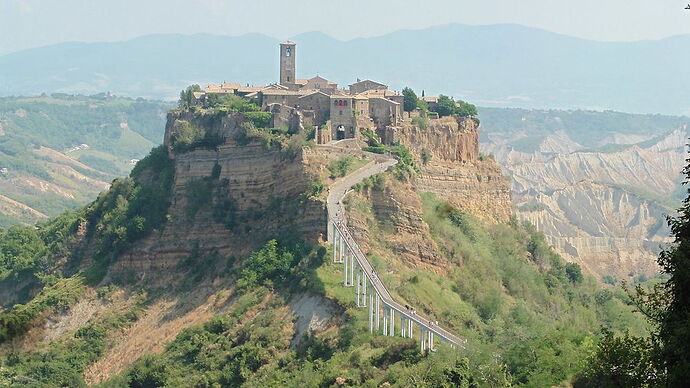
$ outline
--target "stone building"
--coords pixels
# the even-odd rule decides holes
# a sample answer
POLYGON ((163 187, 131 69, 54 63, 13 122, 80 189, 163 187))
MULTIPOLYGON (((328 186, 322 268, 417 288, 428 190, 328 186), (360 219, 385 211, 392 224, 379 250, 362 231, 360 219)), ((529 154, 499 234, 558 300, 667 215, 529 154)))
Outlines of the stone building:
POLYGON ((379 131, 400 125, 403 118, 403 95, 397 91, 389 90, 387 85, 371 80, 358 80, 346 88, 339 88, 338 84, 318 75, 308 79, 297 78, 296 67, 296 43, 289 41, 280 43, 279 60, 279 83, 261 87, 245 86, 234 83, 224 83, 220 85, 210 85, 196 97, 203 101, 208 94, 235 94, 254 99, 261 105, 262 109, 282 117, 272 121, 274 124, 287 122, 286 114, 294 115, 296 111, 305 122, 318 128, 317 142, 355 138, 364 130, 379 131))

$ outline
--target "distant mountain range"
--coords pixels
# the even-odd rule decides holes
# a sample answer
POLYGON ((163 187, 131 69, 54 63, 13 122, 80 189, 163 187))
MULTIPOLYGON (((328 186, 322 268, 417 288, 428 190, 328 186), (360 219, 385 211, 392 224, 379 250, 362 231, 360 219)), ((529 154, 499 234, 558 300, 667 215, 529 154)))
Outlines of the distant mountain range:
MULTIPOLYGON (((690 114, 690 77, 687 72, 690 61, 690 34, 661 40, 619 43, 590 41, 517 25, 470 26, 454 24, 413 31, 400 31, 377 37, 340 41, 320 33, 305 33, 293 38, 298 44, 297 76, 306 77, 318 74, 344 85, 361 78, 371 78, 388 84, 397 90, 407 85, 430 94, 444 93, 482 105, 498 107, 611 109, 631 112, 681 114, 690 114)), ((180 90, 188 84, 230 81, 255 84, 274 82, 278 79, 277 40, 260 34, 250 34, 237 37, 206 35, 170 35, 146 36, 123 42, 97 43, 67 43, 27 50, 0 56, 0 95, 29 95, 58 92, 93 94, 109 90, 120 95, 151 98, 176 98, 180 90)))

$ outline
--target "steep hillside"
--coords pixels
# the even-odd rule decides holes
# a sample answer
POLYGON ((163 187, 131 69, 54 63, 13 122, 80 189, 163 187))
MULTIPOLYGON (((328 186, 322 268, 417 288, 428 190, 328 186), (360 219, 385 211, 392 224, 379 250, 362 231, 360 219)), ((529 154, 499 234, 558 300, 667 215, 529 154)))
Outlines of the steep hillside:
POLYGON ((568 260, 577 262, 598 277, 611 276, 620 280, 631 280, 652 276, 657 273, 656 258, 661 246, 669 242, 669 231, 662 219, 679 205, 681 171, 685 163, 689 122, 687 118, 652 115, 631 115, 609 112, 497 110, 482 109, 484 140, 481 151, 494 155, 511 178, 513 195, 520 218, 531 221, 568 260))
MULTIPOLYGON (((399 161, 390 171, 361 181, 345 201, 349 227, 392 294, 468 340, 464 349, 453 350, 440 344, 436 352, 422 353, 416 340, 384 336, 368 331, 367 310, 355 307, 353 289, 342 286, 343 266, 332 263, 329 243, 324 245, 326 188, 356 168, 371 166, 362 152, 312 144, 305 135, 256 125, 251 114, 220 109, 170 112, 163 146, 156 148, 133 169, 129 178, 116 179, 108 190, 83 209, 64 214, 34 228, 15 226, 0 235, 0 307, 0 384, 44 387, 97 385, 111 387, 214 386, 457 386, 462 384, 551 386, 572 381, 583 358, 592 351, 600 325, 619 331, 646 332, 645 323, 631 312, 630 301, 622 292, 601 289, 592 278, 583 277, 578 265, 565 263, 533 228, 513 220, 496 223, 508 207, 485 224, 469 213, 501 209, 510 197, 504 180, 485 187, 483 179, 450 181, 447 202, 438 195, 423 193, 426 179, 442 176, 425 170, 415 152, 397 145, 399 161), (491 208, 467 207, 466 212, 453 206, 472 190, 500 201, 491 208)), ((492 160, 478 160, 476 125, 459 119, 445 132, 429 127, 428 139, 456 136, 457 144, 473 144, 475 159, 449 161, 450 150, 438 150, 426 168, 446 164, 454 176, 498 169, 492 160)))
POLYGON ((52 97, 20 98, 0 98, 0 228, 19 223, 33 224, 68 209, 83 205, 107 188, 113 177, 126 175, 136 162, 160 141, 161 131, 168 105, 164 103, 108 97, 104 95, 93 97, 57 95, 52 97))
MULTIPOLYGON (((298 44, 297 68, 299 77, 318 74, 346 86, 357 78, 393 80, 390 86, 398 90, 408 86, 418 89, 424 87, 428 95, 443 93, 487 106, 504 107, 562 107, 588 109, 616 109, 621 111, 678 114, 690 114, 687 71, 689 35, 654 41, 628 42, 600 42, 584 40, 518 25, 499 25, 477 26, 452 24, 419 30, 399 31, 376 37, 340 41, 315 31, 290 38, 298 44), (649 93, 662 85, 664 93, 649 93)), ((19 95, 58 92, 91 94, 109 90, 122 95, 175 99, 182 88, 190 84, 226 81, 259 85, 275 81, 278 74, 275 58, 278 39, 252 33, 236 37, 229 36, 160 34, 141 37, 126 42, 67 43, 8 54, 0 57, 0 94, 19 95), (209 53, 213 53, 213 60, 208 60, 209 53)))

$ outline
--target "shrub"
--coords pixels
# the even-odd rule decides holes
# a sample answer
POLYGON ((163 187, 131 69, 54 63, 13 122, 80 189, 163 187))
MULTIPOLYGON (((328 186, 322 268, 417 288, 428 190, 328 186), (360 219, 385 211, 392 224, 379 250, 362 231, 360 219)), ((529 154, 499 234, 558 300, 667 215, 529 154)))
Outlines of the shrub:
POLYGON ((353 164, 353 156, 344 156, 339 159, 330 163, 327 167, 330 173, 331 173, 331 177, 342 177, 348 174, 349 171, 353 164))
POLYGON ((260 110, 260 107, 247 98, 241 96, 233 95, 209 94, 206 98, 206 107, 216 109, 223 108, 227 112, 237 113, 248 112, 256 112, 260 110))
POLYGON ((238 283, 241 287, 248 288, 260 285, 272 285, 284 283, 289 276, 291 270, 299 258, 287 249, 280 248, 276 240, 270 240, 265 246, 258 251, 254 253, 247 259, 238 283))
POLYGON ((190 123, 190 122, 182 120, 176 120, 174 124, 174 128, 170 136, 170 140, 173 150, 180 152, 191 150, 203 140, 205 136, 205 130, 190 123))
POLYGON ((253 112, 248 112, 244 113, 245 118, 250 121, 251 121, 255 128, 267 128, 270 126, 272 115, 270 112, 261 112, 255 111, 253 112))
POLYGON ((425 165, 427 165, 430 160, 432 159, 432 155, 430 151, 426 148, 425 148, 421 151, 420 155, 422 162, 425 165))
POLYGON ((579 264, 575 263, 568 263, 565 267, 565 271, 569 280, 572 282, 576 283, 580 283, 584 280, 579 264))
POLYGON ((419 116, 412 118, 411 123, 416 126, 422 130, 426 130, 428 127, 428 121, 429 121, 427 117, 419 116))

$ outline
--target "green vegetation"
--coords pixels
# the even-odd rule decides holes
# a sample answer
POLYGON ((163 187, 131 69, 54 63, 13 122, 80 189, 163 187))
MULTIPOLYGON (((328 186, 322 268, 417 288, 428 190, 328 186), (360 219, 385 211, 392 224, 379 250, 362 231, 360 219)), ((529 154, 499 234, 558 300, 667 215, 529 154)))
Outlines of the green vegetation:
POLYGON ((255 127, 260 128, 268 128, 270 124, 272 116, 271 112, 245 112, 244 117, 251 121, 255 127))
POLYGON ((398 163, 393 168, 393 173, 396 178, 400 180, 406 180, 414 176, 419 172, 413 156, 409 149, 402 144, 388 145, 379 144, 375 146, 369 146, 362 148, 362 150, 380 154, 389 153, 396 156, 398 163))
POLYGON ((430 113, 427 102, 421 99, 418 99, 417 102, 417 108, 424 112, 425 115, 427 115, 430 113))
POLYGON ((421 116, 417 116, 419 117, 414 117, 411 119, 411 123, 416 126, 420 129, 425 131, 428 127, 429 120, 427 117, 421 116))
POLYGON ((545 210, 548 208, 543 203, 535 201, 531 201, 526 203, 519 206, 518 205, 518 210, 524 212, 536 212, 540 211, 545 210))
MULTIPOLYGON (((373 264, 383 276, 391 291, 413 305, 422 306, 435 319, 451 327, 462 337, 468 340, 465 354, 469 361, 470 376, 480 385, 503 386, 509 384, 533 386, 554 386, 571 381, 582 369, 582 361, 595 349, 601 325, 616 333, 627 331, 644 334, 648 327, 632 311, 630 298, 623 292, 615 290, 601 290, 594 279, 582 277, 578 266, 568 264, 549 247, 544 238, 533 226, 512 221, 509 225, 484 226, 473 217, 430 195, 423 195, 424 218, 436 243, 453 265, 446 276, 435 276, 424 270, 411 269, 392 260, 385 261, 372 255, 373 264)), ((371 251, 391 254, 386 246, 385 225, 369 225, 374 246, 371 251)))
POLYGON ((403 102, 403 110, 409 112, 414 110, 417 108, 418 100, 417 96, 413 90, 409 87, 405 87, 402 91, 403 97, 404 97, 403 102))
POLYGON ((84 289, 82 277, 76 277, 56 280, 55 283, 46 287, 28 303, 24 305, 19 304, 14 306, 11 311, 0 313, 0 343, 21 335, 28 330, 30 322, 40 313, 50 308, 64 308, 76 302, 82 294, 84 289))
POLYGON ((420 156, 421 160, 424 165, 427 165, 431 160, 433 155, 432 154, 429 149, 425 148, 421 150, 420 156))
MULTIPOLYGON (((55 95, 51 97, 12 97, 0 98, 0 127, 3 134, 0 138, 0 168, 8 168, 7 176, 17 180, 18 184, 4 187, 0 194, 24 204, 50 216, 55 216, 66 210, 82 206, 93 198, 98 192, 98 188, 83 182, 73 176, 69 169, 93 179, 108 182, 116 176, 128 174, 132 166, 129 160, 142 158, 152 147, 161 142, 165 123, 165 111, 170 107, 168 103, 116 97, 55 95), (22 184, 31 179, 40 179, 55 185, 58 192, 31 189, 29 184, 22 184), (52 151, 40 150, 41 146, 64 153, 84 163, 87 167, 61 159, 53 161, 52 151)), ((37 221, 36 216, 7 214, 0 216, 0 228, 19 223, 29 224, 37 221)))
POLYGON ((352 156, 347 155, 343 156, 337 160, 331 162, 327 167, 330 173, 332 178, 343 177, 349 173, 353 165, 354 159, 352 156))
POLYGON ((533 137, 533 142, 538 138, 543 138, 558 131, 563 131, 574 141, 587 148, 597 149, 603 140, 617 134, 657 137, 661 133, 665 133, 689 123, 690 119, 683 117, 667 116, 655 114, 633 114, 610 111, 556 110, 532 110, 508 108, 479 108, 484 130, 480 132, 481 141, 486 141, 489 133, 507 135, 526 133, 533 137))
POLYGON ((454 114, 463 117, 474 117, 478 115, 476 107, 474 105, 461 101, 456 102, 453 98, 444 95, 440 95, 436 106, 433 111, 437 112, 441 117, 452 115, 454 114))
POLYGON ((209 94, 207 97, 206 103, 203 107, 214 109, 221 111, 236 113, 255 112, 260 111, 260 106, 253 101, 247 98, 241 96, 224 94, 209 94))
POLYGON ((109 345, 108 334, 125 328, 137 320, 146 298, 146 294, 138 294, 131 297, 132 302, 129 308, 121 312, 109 312, 103 316, 89 322, 65 338, 52 342, 48 348, 37 352, 22 354, 13 352, 0 359, 0 386, 59 387, 86 387, 83 376, 84 369, 100 358, 109 345))
MULTIPOLYGON (((630 297, 637 308, 645 316, 652 327, 652 333, 647 336, 631 334, 627 332, 617 337, 609 331, 604 331, 603 338, 596 350, 590 357, 576 385, 584 387, 595 383, 603 386, 682 386, 690 380, 690 353, 687 349, 687 345, 690 341, 690 190, 687 190, 687 196, 678 212, 680 216, 667 219, 676 243, 673 246, 661 252, 658 261, 668 279, 664 282, 655 282, 651 288, 638 284, 630 297)), ((687 184, 690 179, 690 163, 683 170, 687 184)))
POLYGON ((138 163, 128 178, 114 180, 109 191, 100 194, 96 200, 85 209, 85 217, 89 221, 88 235, 99 240, 98 260, 106 263, 131 246, 134 241, 146 236, 167 221, 167 211, 169 206, 170 192, 174 176, 174 167, 172 162, 168 157, 165 145, 153 149, 149 155, 138 163))
POLYGON ((185 109, 195 105, 196 103, 196 99, 193 94, 196 92, 201 92, 201 88, 198 84, 194 84, 181 91, 180 96, 178 103, 178 108, 185 109))
POLYGON ((204 139, 206 134, 204 129, 182 120, 176 120, 174 124, 174 129, 170 135, 170 142, 173 148, 177 152, 184 152, 190 150, 199 145, 202 140, 204 139))

